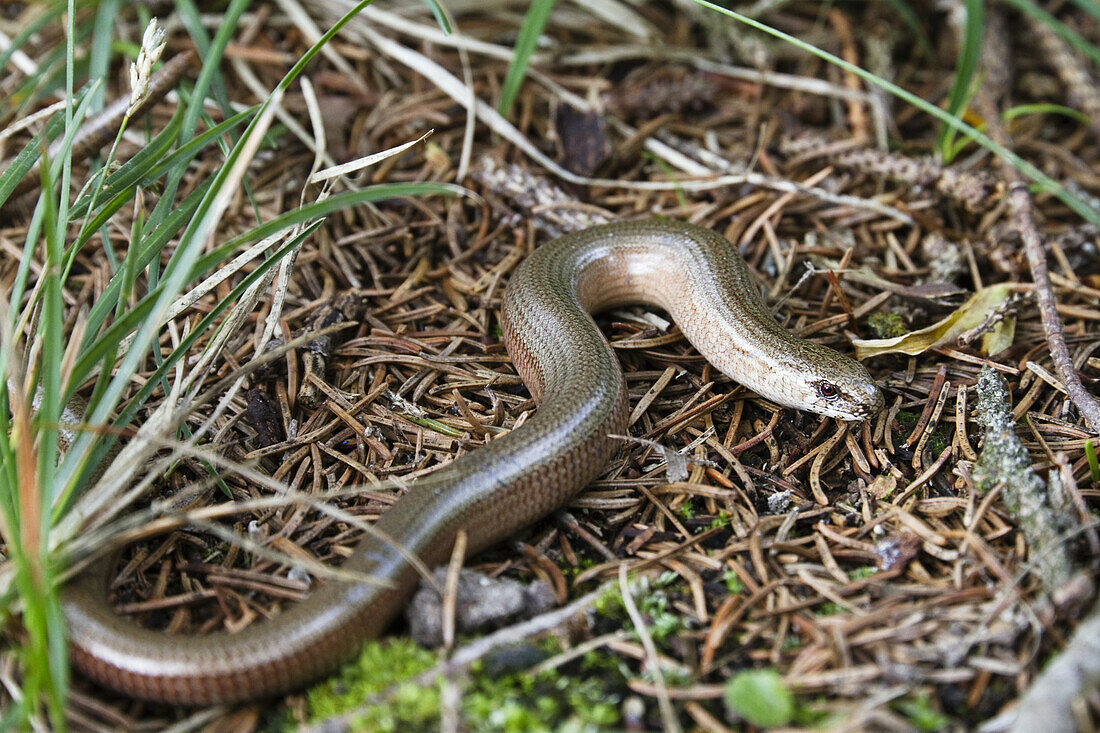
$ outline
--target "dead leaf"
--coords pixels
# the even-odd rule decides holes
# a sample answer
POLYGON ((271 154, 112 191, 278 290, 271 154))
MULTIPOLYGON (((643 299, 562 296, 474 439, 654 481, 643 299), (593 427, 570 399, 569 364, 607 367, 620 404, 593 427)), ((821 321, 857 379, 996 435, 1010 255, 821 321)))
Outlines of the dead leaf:
MULTIPOLYGON (((984 288, 973 295, 968 301, 942 320, 928 327, 890 339, 853 340, 857 359, 889 353, 901 353, 917 355, 937 346, 954 343, 961 334, 979 326, 1006 304, 1011 294, 1009 287, 1003 284, 984 288)), ((1005 318, 995 325, 990 333, 983 335, 983 352, 994 354, 1012 344, 1015 319, 1005 318)))

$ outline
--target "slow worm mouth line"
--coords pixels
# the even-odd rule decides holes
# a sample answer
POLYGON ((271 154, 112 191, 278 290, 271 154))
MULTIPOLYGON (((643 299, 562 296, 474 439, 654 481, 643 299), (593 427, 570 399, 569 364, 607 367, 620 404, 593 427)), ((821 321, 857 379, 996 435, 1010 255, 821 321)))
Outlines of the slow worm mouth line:
MULTIPOLYGON (((586 311, 626 302, 649 302, 665 307, 687 337, 712 364, 747 386, 804 385, 825 377, 849 395, 865 395, 868 416, 882 397, 861 364, 832 351, 809 347, 777 324, 759 298, 755 284, 734 246, 711 230, 680 222, 661 220, 610 224, 569 234, 536 250, 521 266, 505 290, 501 315, 505 344, 519 373, 540 402, 537 412, 521 427, 503 435, 413 485, 380 519, 376 528, 430 565, 445 561, 459 529, 467 533, 469 555, 492 544, 559 507, 598 475, 619 445, 610 436, 625 433, 628 419, 627 393, 619 362, 586 311)), ((402 608, 419 577, 408 561, 375 536, 366 536, 347 562, 346 569, 390 581, 390 589, 327 582, 272 621, 254 624, 238 634, 219 632, 185 639, 145 630, 114 614, 107 600, 107 564, 96 565, 66 586, 62 603, 69 625, 74 665, 87 676, 126 695, 167 703, 193 705, 250 700, 286 692, 314 680, 355 655, 364 639, 377 635, 402 608)), ((783 394, 785 405, 825 412, 806 392, 783 394)))

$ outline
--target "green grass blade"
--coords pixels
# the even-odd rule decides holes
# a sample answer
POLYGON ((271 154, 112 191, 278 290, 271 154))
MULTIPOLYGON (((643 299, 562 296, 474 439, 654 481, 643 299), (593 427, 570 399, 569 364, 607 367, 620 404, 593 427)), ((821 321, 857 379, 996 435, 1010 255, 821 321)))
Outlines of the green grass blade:
MULTIPOLYGON (((63 185, 67 185, 68 160, 73 138, 89 106, 90 95, 86 93, 78 97, 75 111, 70 110, 73 101, 68 103, 65 115, 57 115, 65 126, 65 134, 60 144, 61 153, 53 161, 42 157, 42 164, 39 168, 43 186, 48 185, 52 187, 59 176, 63 179, 63 185)), ((39 202, 32 216, 25 240, 24 251, 9 298, 11 303, 21 304, 29 274, 30 254, 36 245, 46 211, 44 202, 47 192, 44 187, 40 193, 39 202)), ((22 313, 17 313, 13 310, 11 314, 15 333, 21 333, 34 310, 35 304, 33 301, 22 313)), ((60 199, 58 217, 63 216, 67 206, 67 196, 60 199)))
POLYGON ((933 54, 932 45, 915 11, 905 0, 886 0, 887 4, 897 13, 916 39, 919 47, 924 56, 931 58, 933 54))
POLYGON ((1063 105, 1046 103, 1017 105, 1005 110, 1002 116, 1005 121, 1032 114, 1056 114, 1070 118, 1084 125, 1089 124, 1089 116, 1078 110, 1063 105))
MULTIPOLYGON (((63 272, 67 275, 78 253, 96 232, 123 206, 135 195, 137 190, 136 181, 141 179, 171 147, 182 123, 182 110, 177 109, 166 128, 132 158, 124 163, 119 169, 81 196, 74 205, 70 213, 70 220, 79 219, 104 202, 92 220, 86 223, 67 251, 63 272)), ((113 270, 117 269, 113 248, 106 245, 110 242, 104 232, 103 241, 113 270)))
MULTIPOLYGON (((4 522, 0 526, 14 532, 17 527, 15 498, 18 481, 16 458, 11 442, 11 434, 12 426, 7 388, 0 391, 0 519, 4 522)), ((9 384, 7 380, 7 365, 13 356, 5 343, 0 343, 0 361, 3 367, 0 376, 4 384, 9 384)), ((15 537, 4 536, 3 539, 9 547, 19 544, 15 537)), ((1 611, 4 604, 0 604, 1 611)))
POLYGON ((262 277, 284 257, 304 242, 324 221, 320 220, 312 223, 278 249, 258 267, 251 271, 234 286, 226 297, 220 299, 211 309, 158 367, 131 401, 121 410, 115 426, 121 427, 128 423, 156 388, 167 373, 180 359, 187 355, 201 336, 214 325, 219 317, 242 297, 246 290, 262 277))
POLYGON ((1072 3, 1096 19, 1100 21, 1100 3, 1098 3, 1094 0, 1071 0, 1072 3))
MULTIPOLYGON (((44 101, 54 101, 50 97, 55 93, 64 93, 67 88, 66 84, 68 63, 64 44, 35 57, 39 68, 39 74, 25 78, 11 93, 10 99, 19 101, 28 107, 44 101)), ((89 65, 88 59, 82 56, 73 63, 74 78, 87 78, 89 65)), ((91 34, 90 23, 82 23, 76 30, 76 44, 83 44, 91 34)), ((60 23, 63 12, 63 5, 58 15, 50 20, 54 23, 60 23)))
POLYGON ((1092 439, 1085 440, 1085 452, 1090 471, 1091 478, 1094 483, 1100 483, 1100 461, 1098 458, 1096 448, 1092 439))
MULTIPOLYGON (((127 258, 135 256, 137 269, 144 269, 155 259, 159 257, 164 246, 183 229, 186 223, 194 214, 209 188, 211 181, 207 181, 196 188, 185 200, 175 207, 157 229, 148 234, 145 241, 133 244, 134 252, 129 253, 127 258)), ((121 287, 125 277, 121 272, 116 272, 109 282, 101 296, 92 307, 89 313, 85 340, 81 350, 84 354, 100 336, 99 331, 106 319, 115 311, 121 297, 121 287)), ((74 371, 75 381, 80 382, 88 375, 88 371, 81 373, 74 371)), ((78 358, 77 365, 82 364, 78 358)))
POLYGON ((453 32, 449 20, 444 10, 436 0, 423 0, 424 4, 427 5, 437 23, 444 34, 449 35, 453 32))
MULTIPOLYGON (((119 412, 119 416, 113 423, 114 427, 120 429, 127 425, 157 388, 163 385, 169 371, 179 360, 187 355, 197 342, 216 322, 221 315, 238 301, 247 289, 262 277, 286 255, 316 231, 323 221, 316 221, 281 247, 269 258, 239 281, 226 297, 219 299, 212 308, 180 342, 166 358, 157 360, 157 367, 138 391, 119 412)), ((81 480, 105 454, 115 439, 112 435, 101 440, 86 465, 80 467, 81 480)), ((69 505, 74 496, 72 487, 82 485, 79 480, 72 484, 56 505, 55 513, 59 517, 69 505)), ((146 297, 150 304, 156 300, 146 297)))
MULTIPOLYGON (((164 191, 145 223, 144 231, 153 233, 148 245, 154 247, 151 251, 142 246, 133 246, 134 251, 144 251, 138 268, 143 269, 159 258, 161 250, 169 240, 180 232, 208 189, 212 179, 198 186, 201 192, 192 191, 181 204, 175 205, 173 201, 178 184, 188 165, 201 150, 214 141, 220 142, 220 136, 238 126, 257 111, 259 107, 253 107, 229 118, 217 125, 213 125, 203 133, 193 138, 159 163, 141 181, 141 186, 147 186, 162 176, 166 176, 164 191)), ((150 284, 154 286, 160 273, 154 269, 149 272, 150 284)), ((88 334, 94 336, 103 320, 98 320, 88 334)), ((112 303, 105 303, 104 315, 109 312, 112 303)), ((183 93, 183 99, 196 99, 183 93)), ((112 294, 106 298, 112 301, 117 297, 112 294)))
MULTIPOLYGON (((232 3, 226 11, 226 17, 218 29, 213 40, 208 35, 199 9, 192 0, 177 0, 174 7, 194 44, 200 58, 204 59, 202 74, 203 78, 195 87, 203 97, 208 89, 224 116, 230 116, 233 111, 224 77, 221 72, 220 60, 227 44, 238 31, 238 21, 250 4, 250 0, 232 3)), ((196 111, 188 121, 188 126, 192 134, 199 119, 196 111)))
POLYGON ((0 711, 0 730, 17 730, 22 716, 21 706, 14 705, 0 711))
MULTIPOLYGON (((343 192, 283 214, 227 241, 212 251, 199 257, 188 279, 200 278, 242 247, 298 225, 307 223, 344 208, 393 198, 434 194, 458 194, 465 190, 453 184, 428 183, 381 184, 357 191, 343 192)), ((73 383, 80 383, 86 379, 109 351, 130 334, 151 312, 154 302, 164 291, 161 283, 109 326, 101 335, 89 340, 73 366, 73 383)), ((97 303, 89 313, 89 332, 100 327, 118 299, 125 277, 119 272, 113 277, 97 303)), ((137 267, 142 268, 159 252, 158 241, 144 246, 138 257, 137 267)), ((171 226, 162 225, 171 233, 171 226)))
MULTIPOLYGON (((179 139, 180 147, 184 146, 195 137, 198 122, 203 113, 203 102, 215 79, 220 79, 219 65, 227 45, 236 31, 241 17, 248 6, 248 0, 232 0, 224 13, 223 21, 212 43, 207 46, 205 31, 200 27, 191 35, 204 62, 199 75, 192 89, 179 139)), ((180 182, 185 172, 185 163, 179 162, 169 174, 161 198, 150 217, 149 226, 154 228, 158 227, 163 218, 169 214, 180 182)), ((179 0, 175 5, 183 18, 194 5, 188 0, 179 0)), ((225 117, 232 116, 232 109, 227 109, 225 117)), ((156 279, 156 273, 150 273, 151 278, 156 279)))
POLYGON ((30 171, 41 156, 42 150, 47 146, 60 134, 64 127, 64 117, 59 113, 52 116, 44 129, 37 134, 0 175, 0 207, 6 202, 16 187, 30 171))
MULTIPOLYGON (((21 304, 28 285, 28 280, 30 273, 30 264, 34 259, 34 253, 41 230, 45 210, 41 196, 28 226, 22 253, 17 271, 8 296, 10 303, 21 304)), ((26 320, 34 308, 25 308, 21 313, 12 307, 9 312, 10 326, 14 333, 25 333, 26 320)))
MULTIPOLYGON (((74 95, 69 99, 77 101, 70 114, 66 109, 66 130, 60 145, 60 154, 51 161, 47 161, 51 167, 50 174, 51 186, 61 176, 63 189, 68 191, 68 180, 67 171, 71 163, 69 159, 74 137, 77 133, 89 110, 94 90, 100 86, 97 81, 87 90, 79 95, 74 95)), ((67 197, 59 199, 59 213, 68 213, 67 197)))
MULTIPOLYGON (((965 0, 966 16, 962 42, 960 46, 956 67, 948 97, 946 109, 948 114, 958 117, 966 107, 976 91, 975 76, 979 65, 981 52, 984 15, 983 0, 965 0)), ((942 160, 947 164, 952 160, 954 151, 954 142, 957 132, 951 127, 941 126, 938 136, 938 146, 942 160)))
MULTIPOLYGON (((152 291, 132 306, 109 326, 100 337, 95 340, 91 346, 83 351, 74 364, 72 372, 74 383, 78 383, 88 377, 93 369, 110 349, 117 348, 119 343, 143 324, 154 310, 158 300, 163 294, 163 286, 152 291)), ((120 288, 124 278, 116 275, 119 279, 120 288)))
POLYGON ((323 200, 314 202, 278 216, 228 240, 199 259, 195 273, 206 272, 217 262, 225 259, 231 253, 242 247, 278 232, 347 207, 401 197, 414 197, 437 194, 448 195, 459 195, 467 193, 466 189, 453 184, 426 182, 425 183, 400 183, 380 184, 356 191, 341 192, 323 200))
POLYGON ((104 201, 93 218, 87 222, 81 232, 69 247, 66 253, 66 272, 75 259, 76 255, 93 236, 104 225, 136 195, 137 186, 132 185, 128 188, 118 192, 109 198, 104 197, 104 201))
MULTIPOLYGON (((0 51, 0 69, 7 69, 13 55, 20 50, 30 39, 41 31, 47 24, 55 23, 64 11, 66 2, 62 1, 52 3, 13 37, 7 47, 0 51)), ((0 110, 6 113, 11 103, 29 98, 29 91, 41 80, 32 77, 27 79, 6 99, 0 102, 0 110)), ((55 61, 61 57, 61 51, 59 49, 52 51, 55 61)), ((40 62, 40 71, 42 66, 40 62)))
MULTIPOLYGON (((290 69, 265 102, 227 158, 185 229, 158 283, 162 285, 152 307, 135 332, 131 345, 97 404, 89 406, 88 422, 93 425, 104 425, 151 345, 155 342, 165 316, 190 276, 194 265, 217 226, 222 212, 243 176, 248 162, 254 154, 274 115, 275 106, 293 81, 335 34, 373 0, 362 0, 333 25, 290 69)), ((58 481, 66 496, 72 491, 76 480, 87 464, 96 439, 89 433, 82 433, 76 437, 58 471, 58 481)), ((247 4, 244 0, 233 0, 230 7, 239 13, 247 4)), ((198 104, 188 107, 189 116, 198 104)), ((206 67, 212 64, 208 57, 206 67)))
MULTIPOLYGON (((96 9, 90 45, 89 60, 89 76, 94 79, 106 80, 109 72, 109 65, 112 49, 113 26, 121 4, 120 0, 102 0, 96 9)), ((98 111, 104 107, 105 99, 105 89, 101 86, 96 92, 92 100, 93 110, 98 111)))
POLYGON ((501 98, 498 110, 502 116, 507 116, 520 89, 538 40, 544 29, 556 0, 533 0, 527 11, 516 42, 512 58, 502 87, 501 98))
POLYGON ((161 160, 140 179, 143 186, 148 184, 157 179, 173 167, 181 164, 186 165, 200 152, 213 142, 217 141, 222 135, 239 126, 247 119, 257 111, 258 107, 254 106, 235 114, 194 137, 161 160))
MULTIPOLYGON (((64 727, 64 704, 67 682, 66 659, 50 659, 50 650, 65 639, 65 628, 54 623, 49 608, 57 603, 49 558, 50 505, 56 485, 54 480, 58 455, 58 424, 61 410, 62 376, 61 371, 64 349, 64 324, 65 318, 60 267, 65 233, 64 206, 55 195, 51 166, 40 167, 42 179, 40 209, 43 213, 43 263, 38 300, 41 309, 35 330, 35 339, 40 347, 37 379, 39 402, 33 421, 38 450, 35 480, 19 487, 20 493, 35 491, 34 497, 23 495, 20 500, 21 509, 34 513, 20 515, 20 539, 27 561, 27 594, 21 594, 25 609, 34 607, 29 622, 23 613, 29 639, 26 649, 25 669, 34 676, 36 688, 27 693, 36 697, 44 690, 48 714, 54 727, 64 727)), ((79 124, 79 118, 70 117, 70 130, 79 124)), ((59 157, 63 159, 69 156, 66 148, 59 157)))

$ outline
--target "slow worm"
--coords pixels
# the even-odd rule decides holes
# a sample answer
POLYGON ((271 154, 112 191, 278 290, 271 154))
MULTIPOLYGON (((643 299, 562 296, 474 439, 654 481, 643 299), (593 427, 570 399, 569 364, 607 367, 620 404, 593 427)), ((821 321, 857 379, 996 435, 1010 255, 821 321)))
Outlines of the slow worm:
MULTIPOLYGON (((728 241, 710 230, 683 223, 664 220, 603 225, 567 235, 538 249, 524 262, 505 291, 500 317, 507 352, 539 405, 527 423, 416 482, 377 523, 377 528, 433 566, 448 558, 458 529, 466 530, 471 554, 499 541, 559 507, 598 475, 619 445, 608 436, 625 432, 629 404, 624 379, 614 354, 589 314, 607 307, 638 302, 664 307, 688 339, 715 367, 758 394, 783 405, 849 420, 865 419, 881 409, 883 397, 863 365, 828 348, 795 338, 775 321, 761 301, 747 267, 728 241)), ((144 629, 114 613, 107 599, 108 563, 100 563, 70 583, 62 594, 74 666, 95 681, 131 696, 160 702, 193 705, 254 699, 289 691, 334 670, 356 654, 363 640, 378 635, 403 607, 418 576, 392 545, 368 536, 361 542, 345 567, 391 581, 392 590, 365 584, 326 582, 271 621, 257 623, 236 634, 221 632, 184 638, 144 629)))

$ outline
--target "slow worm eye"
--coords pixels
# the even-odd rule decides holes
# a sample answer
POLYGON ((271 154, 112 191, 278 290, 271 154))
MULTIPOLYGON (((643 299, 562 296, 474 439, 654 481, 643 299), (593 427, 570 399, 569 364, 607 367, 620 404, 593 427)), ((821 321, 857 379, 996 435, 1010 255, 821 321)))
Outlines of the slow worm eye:
POLYGON ((840 395, 839 389, 834 384, 822 381, 818 385, 818 391, 821 397, 828 401, 836 400, 840 395))

